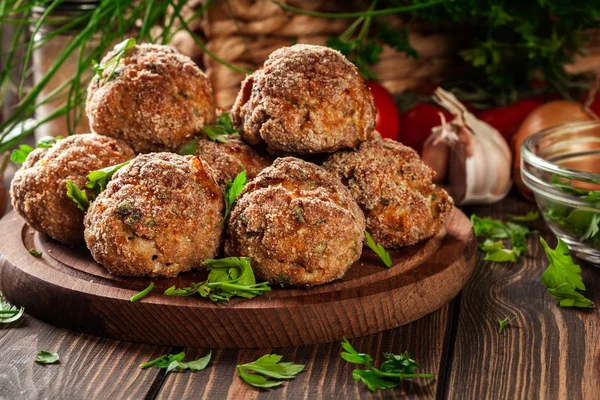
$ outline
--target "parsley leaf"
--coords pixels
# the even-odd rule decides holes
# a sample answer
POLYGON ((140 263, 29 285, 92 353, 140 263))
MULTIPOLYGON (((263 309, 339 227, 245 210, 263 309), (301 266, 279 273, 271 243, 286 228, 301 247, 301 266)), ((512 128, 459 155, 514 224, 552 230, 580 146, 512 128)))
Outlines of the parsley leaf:
POLYGON ((271 380, 267 378, 284 379, 293 379, 298 374, 303 371, 305 366, 288 362, 280 362, 282 355, 268 354, 261 357, 257 360, 253 362, 236 366, 240 378, 245 382, 250 385, 261 388, 272 388, 282 385, 285 381, 277 380, 271 380), (250 371, 258 373, 258 374, 249 373, 250 371))
POLYGON ((498 320, 499 327, 498 332, 500 334, 502 334, 505 328, 512 323, 512 321, 517 317, 515 316, 511 317, 513 318, 507 317, 502 320, 498 320))
MULTIPOLYGON (((28 155, 35 149, 30 146, 25 144, 19 145, 19 149, 15 149, 11 154, 11 161, 21 164, 25 162, 28 155)), ((47 136, 40 139, 37 144, 36 148, 52 148, 54 144, 58 141, 63 139, 62 136, 55 137, 47 136)))
POLYGON ((367 354, 357 352, 348 341, 345 337, 342 343, 342 348, 346 351, 339 354, 343 359, 351 363, 368 366, 368 369, 355 369, 352 374, 354 379, 362 381, 372 393, 373 391, 394 388, 401 384, 403 379, 412 378, 423 378, 432 379, 435 377, 431 374, 419 374, 414 372, 418 369, 418 365, 415 360, 410 358, 408 351, 398 355, 387 353, 383 353, 384 362, 377 369, 373 365, 373 360, 371 356, 367 354))
POLYGON ((16 321, 21 318, 24 312, 24 308, 22 307, 18 308, 10 304, 5 298, 2 292, 0 292, 0 324, 8 324, 16 321))
POLYGON ((223 127, 216 125, 210 126, 205 126, 201 129, 207 135, 210 140, 215 142, 224 143, 228 142, 228 138, 229 134, 223 127))
POLYGON ((29 250, 29 253, 35 257, 41 257, 42 255, 43 254, 39 251, 33 248, 29 250))
POLYGON ((42 350, 43 351, 39 351, 35 359, 35 362, 42 364, 52 364, 59 363, 59 355, 56 353, 54 353, 42 350))
POLYGON ((178 154, 183 156, 188 155, 194 155, 197 153, 199 138, 194 138, 189 140, 178 148, 177 152, 178 154))
POLYGON ((224 193, 225 207, 225 211, 224 215, 222 219, 217 226, 223 225, 231 210, 233 205, 244 188, 247 182, 246 175, 246 170, 240 172, 233 181, 229 180, 226 181, 226 187, 224 193))
POLYGON ((201 371, 207 367, 212 357, 212 353, 210 350, 207 355, 195 361, 184 362, 185 357, 185 353, 181 352, 177 354, 162 355, 156 359, 150 361, 138 366, 141 370, 153 366, 166 370, 165 375, 172 371, 184 371, 182 370, 201 371))
POLYGON ((105 190, 107 185, 110 181, 115 173, 120 169, 130 163, 130 161, 126 161, 126 162, 90 172, 87 177, 88 181, 86 187, 93 190, 96 195, 100 194, 101 192, 105 190))
POLYGON ((130 298, 130 302, 135 302, 141 299, 151 292, 154 288, 155 285, 154 282, 151 282, 148 287, 147 287, 143 290, 130 298))
POLYGON ((88 199, 86 192, 81 190, 76 184, 69 180, 66 180, 67 196, 77 204, 78 208, 84 212, 88 212, 87 211, 90 205, 90 201, 88 199))
POLYGON ((23 144, 19 146, 19 149, 15 149, 11 154, 11 159, 12 161, 20 164, 24 163, 28 155, 34 150, 31 146, 24 144, 23 144))
POLYGON ((576 290, 585 291, 585 287, 581 275, 581 268, 575 263, 570 255, 567 245, 559 238, 557 247, 554 250, 550 248, 543 238, 540 238, 550 264, 541 276, 541 280, 546 286, 550 294, 558 301, 561 307, 572 307, 589 308, 593 307, 594 303, 576 290))
POLYGON ((164 294, 170 296, 189 296, 197 294, 214 302, 227 301, 232 297, 236 296, 244 298, 251 298, 263 294, 271 289, 267 282, 257 283, 250 263, 250 259, 245 257, 230 257, 221 259, 212 259, 206 260, 203 264, 207 266, 209 273, 207 281, 193 284, 189 287, 179 288, 173 286, 167 289, 164 294))
POLYGON ((366 41, 360 38, 350 40, 346 40, 342 38, 332 37, 327 40, 326 45, 331 48, 338 50, 352 62, 363 76, 368 79, 376 79, 376 77, 369 69, 369 67, 376 64, 382 51, 382 47, 374 41, 366 41))
MULTIPOLYGON (((530 229, 523 225, 512 222, 504 222, 490 218, 482 218, 475 215, 471 215, 471 221, 476 237, 487 237, 497 239, 509 239, 511 244, 511 248, 505 248, 503 242, 499 241, 494 241, 487 239, 478 247, 486 253, 485 260, 497 262, 517 262, 521 254, 528 250, 527 239, 527 235, 531 233, 530 229)), ((531 219, 531 216, 526 217, 531 219)))
POLYGON ((239 136, 238 132, 235 128, 231 119, 231 116, 229 112, 222 112, 217 119, 217 125, 222 127, 229 135, 232 135, 239 136))
POLYGON ((376 253, 382 261, 387 268, 391 267, 393 265, 390 254, 385 249, 383 246, 375 242, 367 231, 365 231, 366 238, 368 247, 376 253))
POLYGON ((118 44, 113 48, 118 52, 115 56, 104 64, 102 65, 92 59, 92 68, 96 74, 99 79, 102 79, 104 71, 110 68, 112 68, 105 79, 104 83, 108 82, 114 74, 117 68, 118 64, 123 57, 126 51, 136 45, 136 40, 133 38, 129 38, 118 44))
POLYGON ((510 220, 514 221, 515 222, 531 222, 536 220, 540 218, 540 213, 537 211, 531 211, 523 215, 513 215, 509 216, 510 220))

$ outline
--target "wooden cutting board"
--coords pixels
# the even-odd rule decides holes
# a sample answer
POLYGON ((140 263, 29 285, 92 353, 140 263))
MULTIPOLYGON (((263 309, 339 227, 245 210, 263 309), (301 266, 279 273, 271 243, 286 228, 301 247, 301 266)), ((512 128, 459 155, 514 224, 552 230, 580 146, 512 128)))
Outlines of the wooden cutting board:
POLYGON ((248 348, 294 346, 326 342, 371 334, 406 324, 436 310, 451 300, 464 287, 474 268, 477 249, 470 221, 460 210, 454 209, 441 232, 428 241, 391 253, 394 265, 387 269, 370 250, 365 250, 363 256, 340 281, 314 288, 274 289, 269 293, 249 300, 234 299, 226 303, 215 304, 206 299, 191 297, 168 297, 161 293, 171 285, 184 286, 206 279, 206 272, 190 272, 173 279, 124 278, 112 275, 93 260, 85 247, 71 247, 60 244, 30 228, 14 211, 0 220, 0 287, 10 301, 25 308, 27 313, 55 325, 105 337, 152 344, 209 348, 248 348), (156 285, 155 290, 141 301, 130 303, 129 298, 146 287, 152 280, 156 285), (41 252, 42 257, 34 257, 28 251, 33 248, 41 252))

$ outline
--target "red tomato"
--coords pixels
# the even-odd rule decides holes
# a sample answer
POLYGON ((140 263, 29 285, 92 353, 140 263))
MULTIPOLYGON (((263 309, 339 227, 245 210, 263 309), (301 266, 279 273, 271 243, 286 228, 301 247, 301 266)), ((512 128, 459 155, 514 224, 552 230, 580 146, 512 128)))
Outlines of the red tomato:
POLYGON ((376 122, 376 129, 384 138, 388 138, 398 140, 398 136, 400 132, 400 118, 393 96, 381 85, 375 81, 368 81, 368 85, 373 95, 377 111, 376 122))
POLYGON ((494 108, 482 111, 476 116, 481 120, 496 128, 504 137, 509 143, 511 138, 516 132, 523 121, 529 114, 532 111, 543 103, 542 99, 534 98, 526 98, 517 101, 509 106, 494 108))
POLYGON ((445 116, 447 123, 453 119, 453 115, 442 109, 432 105, 424 103, 420 103, 407 111, 401 116, 402 124, 401 131, 398 140, 404 144, 413 148, 420 153, 424 143, 431 133, 432 128, 441 125, 440 111, 445 116))

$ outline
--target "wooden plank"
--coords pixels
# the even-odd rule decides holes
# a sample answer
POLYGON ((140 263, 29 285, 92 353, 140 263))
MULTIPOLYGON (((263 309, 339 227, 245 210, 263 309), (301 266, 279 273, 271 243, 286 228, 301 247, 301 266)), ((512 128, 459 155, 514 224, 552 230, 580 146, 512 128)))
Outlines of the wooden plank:
POLYGON ((161 354, 171 352, 170 348, 151 346, 119 341, 109 340, 56 328, 37 320, 25 314, 19 321, 9 326, 0 327, 0 398, 6 399, 57 398, 109 398, 113 399, 128 398, 144 398, 151 388, 153 382, 161 372, 157 369, 142 370, 138 368, 139 364, 157 357, 161 354), (39 349, 56 352, 60 355, 60 365, 39 365, 33 361, 39 349))
MULTIPOLYGON (((432 399, 438 396, 439 380, 407 382, 400 388, 371 394, 362 383, 355 382, 352 378, 353 365, 347 363, 340 358, 340 346, 338 342, 319 345, 296 347, 249 350, 217 350, 213 352, 213 361, 205 371, 194 373, 185 372, 172 374, 166 380, 157 398, 162 399, 196 398, 207 399, 308 399, 324 398, 328 399, 341 398, 346 399, 369 398, 395 398, 400 397, 426 399, 432 399), (274 390, 269 391, 261 390, 248 386, 236 375, 236 365, 253 361, 267 353, 283 354, 283 360, 306 365, 306 370, 295 379, 274 390)), ((452 305, 446 305, 439 310, 406 326, 357 339, 349 340, 357 350, 374 356, 378 364, 382 352, 400 353, 406 350, 420 363, 420 371, 433 373, 436 377, 444 374, 444 367, 441 363, 445 337, 451 317, 452 305)), ((196 359, 205 355, 208 350, 186 349, 187 359, 196 359)))
MULTIPOLYGON (((528 241, 530 248, 528 254, 517 264, 496 264, 480 261, 472 278, 462 294, 453 360, 450 367, 447 397, 459 399, 472 399, 559 398, 588 399, 597 398, 600 391, 600 316, 597 308, 589 311, 560 308, 548 293, 539 278, 548 264, 543 249, 539 243, 539 235, 532 235, 528 241), (514 322, 503 334, 499 335, 497 321, 510 315, 517 316, 514 322)), ((498 218, 511 214, 521 214, 535 208, 531 205, 516 197, 493 206, 474 208, 474 212, 480 216, 491 215, 498 218)), ((600 269, 582 262, 583 279, 588 289, 586 295, 600 307, 600 269)), ((552 247, 557 241, 541 219, 534 226, 552 247)))

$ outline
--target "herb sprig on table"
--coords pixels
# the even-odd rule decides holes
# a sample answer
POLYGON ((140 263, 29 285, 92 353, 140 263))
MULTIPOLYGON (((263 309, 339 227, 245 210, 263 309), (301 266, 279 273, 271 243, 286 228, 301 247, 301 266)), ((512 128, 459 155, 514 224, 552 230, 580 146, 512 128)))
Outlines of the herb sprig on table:
MULTIPOLYGON (((486 238, 484 242, 479 245, 480 248, 485 254, 484 260, 496 262, 518 262, 520 255, 528 250, 527 241, 527 235, 533 232, 527 227, 521 224, 514 222, 505 222, 490 218, 483 218, 472 214, 470 219, 476 236, 486 238), (507 248, 501 240, 508 239, 511 246, 507 248), (499 241, 495 241, 490 239, 502 239, 499 241)), ((511 216, 512 221, 531 221, 538 218, 540 214, 533 214, 529 213, 524 216, 511 216)))
POLYGON ((59 363, 59 354, 42 350, 40 351, 39 351, 34 361, 40 364, 54 364, 59 363))
POLYGON ((585 286, 582 279, 580 266, 576 264, 570 255, 567 245, 559 238, 556 249, 551 249, 543 238, 540 238, 550 264, 541 277, 541 281, 545 284, 550 294, 558 301, 561 307, 567 307, 590 308, 595 304, 578 291, 585 291, 585 286))
POLYGON ((194 372, 204 370, 208 365, 212 356, 212 352, 210 352, 205 356, 194 361, 185 362, 185 352, 181 352, 177 354, 162 355, 156 359, 152 360, 140 365, 139 368, 144 369, 154 366, 158 368, 165 369, 165 375, 173 371, 180 371, 189 370, 194 372))
POLYGON ((348 341, 345 337, 341 345, 345 351, 339 354, 344 360, 350 363, 367 366, 369 369, 355 369, 352 374, 354 379, 362 381, 370 391, 374 392, 380 390, 394 388, 400 385, 404 379, 412 379, 417 378, 434 379, 434 375, 425 373, 414 373, 418 368, 417 362, 406 352, 398 355, 387 353, 383 353, 384 362, 377 369, 373 364, 373 358, 368 354, 362 353, 358 353, 348 341))
POLYGON ((167 289, 164 294, 170 296, 186 296, 197 295, 215 302, 227 301, 232 297, 252 298, 263 294, 271 289, 267 282, 257 283, 250 263, 250 259, 245 257, 229 257, 229 258, 205 260, 203 264, 207 266, 209 273, 207 281, 192 284, 190 287, 177 288, 175 285, 167 289))
POLYGON ((7 301, 4 296, 2 292, 0 292, 0 324, 9 324, 16 321, 20 319, 24 313, 25 309, 22 307, 18 308, 7 301))
POLYGON ((299 373, 303 371, 305 366, 288 362, 280 362, 283 356, 275 354, 266 354, 255 361, 248 363, 236 366, 240 378, 246 383, 252 386, 260 388, 272 388, 277 387, 283 384, 285 380, 289 380, 295 378, 299 373), (273 378, 278 380, 267 379, 273 378))
POLYGON ((498 326, 499 324, 498 333, 501 334, 502 334, 506 327, 508 327, 516 317, 517 316, 513 316, 512 318, 509 316, 507 316, 507 317, 501 320, 498 320, 498 326))

